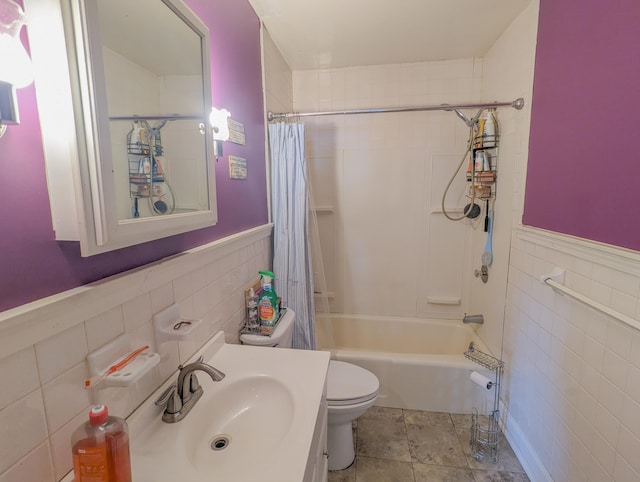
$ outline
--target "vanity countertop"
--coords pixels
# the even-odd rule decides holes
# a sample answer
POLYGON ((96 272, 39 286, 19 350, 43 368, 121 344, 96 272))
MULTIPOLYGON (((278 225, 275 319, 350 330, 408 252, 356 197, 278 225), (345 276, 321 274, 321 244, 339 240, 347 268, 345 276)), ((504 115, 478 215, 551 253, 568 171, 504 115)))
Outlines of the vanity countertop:
MULTIPOLYGON (((221 331, 189 360, 194 361, 202 354, 205 362, 227 374, 221 382, 213 382, 205 373, 196 372, 205 393, 187 416, 179 422, 170 424, 161 421, 163 407, 156 407, 154 403, 165 389, 175 382, 177 372, 128 417, 133 478, 135 482, 173 482, 179 480, 193 482, 241 480, 246 482, 257 481, 265 482, 302 481, 310 454, 320 405, 322 401, 330 356, 329 352, 304 350, 255 347, 224 343, 224 335, 221 331), (222 450, 214 450, 210 447, 219 436, 226 437, 226 447, 222 450)), ((62 481, 73 482, 73 471, 62 481)))

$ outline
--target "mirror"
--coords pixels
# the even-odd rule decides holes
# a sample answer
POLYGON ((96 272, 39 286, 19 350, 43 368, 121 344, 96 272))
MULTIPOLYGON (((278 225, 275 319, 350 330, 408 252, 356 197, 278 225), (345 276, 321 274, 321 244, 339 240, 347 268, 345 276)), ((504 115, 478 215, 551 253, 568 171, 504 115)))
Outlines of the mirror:
POLYGON ((69 211, 56 210, 58 191, 57 168, 50 167, 61 155, 51 146, 54 129, 48 122, 59 124, 66 117, 76 136, 67 134, 73 174, 64 175, 72 178, 78 204, 77 213, 82 255, 90 255, 215 224, 217 220, 212 132, 207 123, 212 103, 209 58, 209 34, 206 25, 180 0, 24 0, 30 19, 30 40, 34 65, 51 55, 56 39, 64 43, 65 70, 58 67, 59 84, 69 91, 72 109, 49 98, 58 95, 45 85, 51 82, 51 64, 36 83, 54 221, 57 239, 73 239, 66 228, 56 226, 56 215, 69 217, 69 211), (60 19, 51 16, 52 8, 57 9, 60 19), (57 19, 60 26, 52 31, 57 19))
POLYGON ((165 4, 156 0, 97 0, 111 146, 119 220, 203 210, 209 209, 206 169, 206 147, 203 129, 205 99, 202 54, 202 38, 196 31, 165 4))

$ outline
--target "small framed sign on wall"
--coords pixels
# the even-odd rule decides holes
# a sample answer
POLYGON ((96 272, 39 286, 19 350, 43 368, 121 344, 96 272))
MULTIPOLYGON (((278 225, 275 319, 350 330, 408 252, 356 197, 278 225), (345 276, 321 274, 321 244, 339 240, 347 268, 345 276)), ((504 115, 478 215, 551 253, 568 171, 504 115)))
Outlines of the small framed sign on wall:
POLYGON ((230 134, 229 141, 241 145, 246 145, 245 128, 243 124, 239 122, 232 119, 228 119, 228 125, 230 134))
POLYGON ((229 177, 232 179, 247 179, 247 163, 246 159, 230 155, 229 158, 229 177))

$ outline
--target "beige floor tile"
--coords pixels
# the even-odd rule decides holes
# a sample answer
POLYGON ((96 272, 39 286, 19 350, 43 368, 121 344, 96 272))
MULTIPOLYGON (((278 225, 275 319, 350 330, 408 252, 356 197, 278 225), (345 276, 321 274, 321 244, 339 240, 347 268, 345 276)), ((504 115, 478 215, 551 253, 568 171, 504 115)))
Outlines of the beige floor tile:
POLYGON ((328 476, 328 482, 356 482, 356 461, 351 466, 343 470, 335 471, 329 471, 328 476))
POLYGON ((404 410, 404 420, 406 424, 415 424, 435 428, 454 429, 454 426, 451 417, 449 413, 408 410, 404 410))
POLYGON ((404 422, 403 414, 403 410, 399 408, 391 408, 385 407, 373 406, 366 411, 358 420, 373 420, 400 423, 404 422))
POLYGON ((411 457, 404 423, 383 422, 375 420, 361 419, 358 424, 356 442, 356 453, 360 456, 371 457, 410 462, 411 457))
POLYGON ((518 473, 499 471, 472 470, 475 482, 530 482, 530 480, 525 473, 518 473))
POLYGON ((329 472, 328 482, 519 482, 530 482, 518 460, 505 437, 500 434, 499 459, 497 465, 488 460, 477 461, 471 457, 469 444, 471 414, 452 414, 380 407, 372 407, 353 424, 356 446, 356 460, 352 466, 342 471, 329 472))
POLYGON ((471 469, 448 467, 414 463, 413 465, 415 480, 417 482, 476 482, 471 469))
POLYGON ((453 423, 456 428, 456 430, 466 428, 468 429, 471 425, 471 414, 450 414, 453 423))
POLYGON ((457 436, 454 430, 441 429, 428 427, 420 425, 408 424, 406 427, 409 446, 412 461, 426 464, 468 468, 464 453, 457 436))
POLYGON ((409 462, 363 457, 358 457, 356 461, 356 482, 414 482, 414 478, 412 464, 409 462))

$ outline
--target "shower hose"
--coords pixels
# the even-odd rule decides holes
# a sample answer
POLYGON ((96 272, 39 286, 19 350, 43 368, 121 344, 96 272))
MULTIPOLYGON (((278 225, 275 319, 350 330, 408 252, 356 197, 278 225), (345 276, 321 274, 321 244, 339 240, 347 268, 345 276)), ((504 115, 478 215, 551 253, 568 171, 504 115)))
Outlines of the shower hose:
MULTIPOLYGON (((459 164, 450 179, 443 193, 441 201, 441 209, 446 218, 453 221, 459 221, 465 219, 472 209, 475 202, 475 190, 471 188, 471 199, 469 204, 460 217, 455 217, 448 213, 445 207, 445 200, 448 192, 454 180, 464 163, 469 153, 471 152, 473 143, 473 124, 469 129, 469 137, 466 150, 459 164)), ((471 179, 475 179, 475 162, 471 161, 471 179)))

